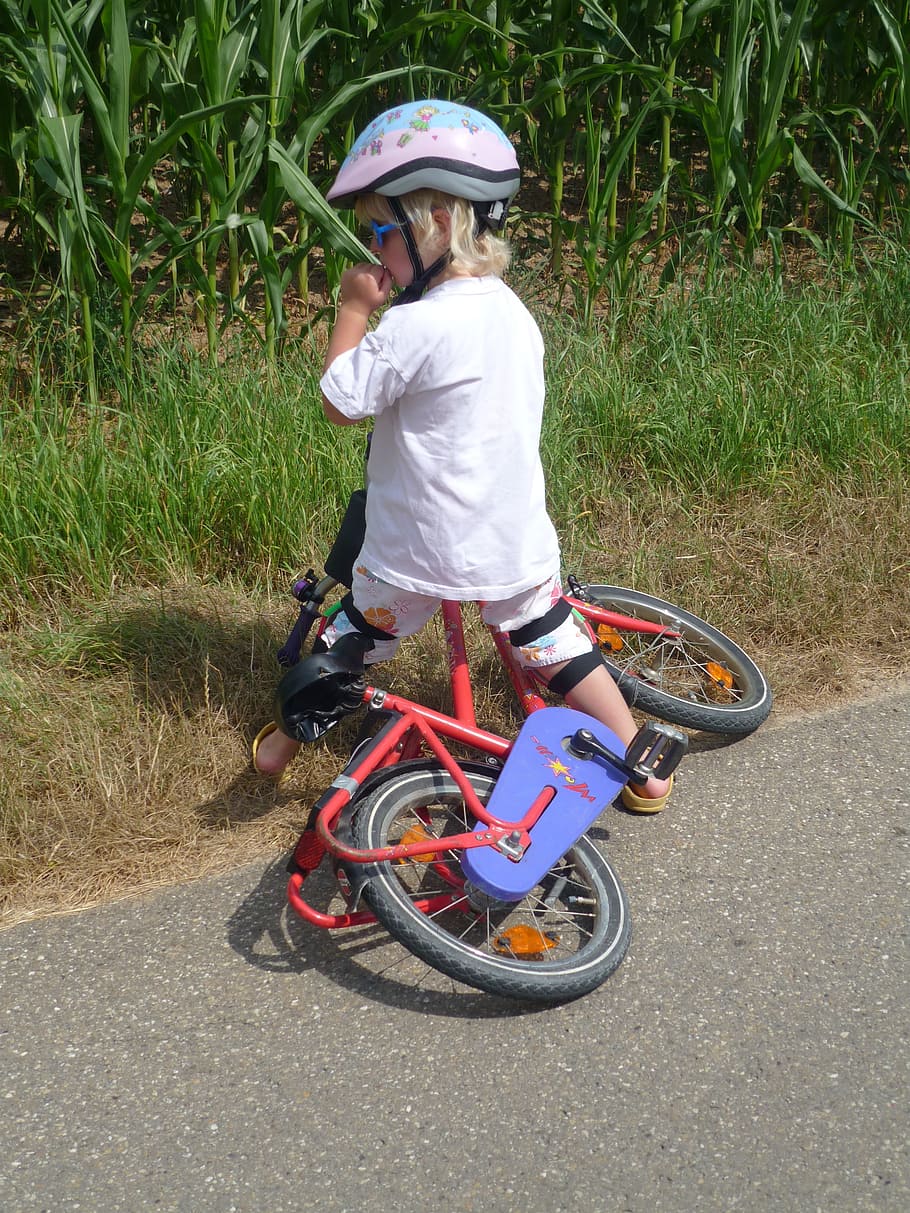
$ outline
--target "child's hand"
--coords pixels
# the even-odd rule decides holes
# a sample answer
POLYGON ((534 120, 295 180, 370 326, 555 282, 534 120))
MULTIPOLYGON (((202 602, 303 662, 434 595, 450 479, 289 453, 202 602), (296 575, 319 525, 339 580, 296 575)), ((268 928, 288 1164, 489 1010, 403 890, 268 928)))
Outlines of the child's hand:
MULTIPOLYGON (((366 334, 371 314, 386 303, 393 285, 392 275, 384 266, 360 262, 343 272, 341 279, 338 310, 335 323, 328 343, 324 365, 326 371, 338 355, 357 346, 366 334)), ((348 420, 323 395, 323 403, 327 414, 331 420, 339 424, 349 424, 348 420)))
POLYGON ((344 271, 341 278, 339 302, 368 316, 381 307, 387 302, 393 285, 392 275, 384 266, 367 263, 359 263, 344 271))

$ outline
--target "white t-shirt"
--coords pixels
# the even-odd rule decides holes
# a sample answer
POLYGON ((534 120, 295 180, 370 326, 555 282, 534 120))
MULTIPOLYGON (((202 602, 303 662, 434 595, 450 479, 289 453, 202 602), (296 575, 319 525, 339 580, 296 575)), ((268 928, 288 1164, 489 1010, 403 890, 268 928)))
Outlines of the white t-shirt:
POLYGON ((558 538, 547 512, 539 445, 544 395, 543 342, 532 316, 503 281, 492 277, 452 279, 429 291, 420 301, 387 310, 374 331, 334 360, 320 383, 325 396, 346 418, 375 418, 369 465, 366 538, 358 560, 374 574, 403 589, 459 600, 504 599, 543 582, 559 570, 558 538))

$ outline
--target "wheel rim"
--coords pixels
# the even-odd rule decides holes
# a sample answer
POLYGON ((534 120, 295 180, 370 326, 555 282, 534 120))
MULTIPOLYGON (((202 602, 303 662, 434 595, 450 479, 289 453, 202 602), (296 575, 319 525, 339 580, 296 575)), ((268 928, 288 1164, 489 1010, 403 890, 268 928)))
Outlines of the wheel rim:
POLYGON ((596 625, 594 629, 604 660, 621 676, 642 683, 684 703, 728 710, 750 704, 754 694, 754 681, 749 672, 708 635, 695 629, 691 623, 662 609, 616 598, 604 604, 631 617, 665 625, 668 629, 682 632, 678 639, 604 628, 599 635, 596 625))
MULTIPOLYGON (((583 848, 576 846, 523 900, 513 904, 492 901, 465 884, 461 875, 458 852, 452 851, 433 861, 420 857, 384 865, 384 886, 403 909, 431 924, 453 947, 493 967, 541 973, 571 965, 575 970, 588 952, 599 962, 603 960, 604 923, 614 912, 604 901, 591 874, 583 848), (437 905, 440 898, 448 900, 446 905, 437 905)), ((438 839, 473 827, 457 792, 438 792, 433 802, 399 809, 384 825, 382 843, 390 846, 419 830, 438 839)))

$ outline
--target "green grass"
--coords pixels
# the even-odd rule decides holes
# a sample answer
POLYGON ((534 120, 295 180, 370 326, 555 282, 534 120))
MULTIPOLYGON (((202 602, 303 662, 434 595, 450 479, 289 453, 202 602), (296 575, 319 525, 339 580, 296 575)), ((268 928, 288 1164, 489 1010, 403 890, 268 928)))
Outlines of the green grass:
POLYGON ((888 482, 906 473, 910 459, 906 387, 910 363, 910 260, 876 265, 864 280, 808 283, 790 291, 760 274, 719 277, 710 285, 651 299, 620 331, 596 331, 586 341, 565 322, 549 333, 551 406, 544 446, 550 465, 550 483, 558 513, 569 514, 577 491, 595 500, 618 485, 630 493, 641 482, 721 495, 733 490, 769 488, 782 477, 888 482))
MULTIPOLYGON (((647 300, 622 323, 603 322, 588 332, 558 314, 542 317, 548 349, 548 405, 543 445, 553 511, 562 532, 572 531, 576 517, 606 501, 664 490, 685 497, 722 499, 732 492, 766 493, 788 484, 796 497, 829 480, 864 493, 904 479, 910 459, 906 386, 910 373, 910 258, 872 268, 864 279, 804 284, 789 291, 761 274, 721 276, 708 285, 647 300)), ((129 409, 121 385, 112 402, 92 408, 74 401, 67 376, 50 383, 37 373, 0 405, 0 593, 7 612, 62 588, 102 595, 110 586, 188 572, 206 579, 231 575, 251 586, 292 571, 326 546, 348 493, 360 482, 363 433, 329 426, 317 400, 321 352, 311 340, 296 347, 276 372, 265 365, 252 344, 236 345, 216 369, 183 340, 155 348, 137 365, 129 409)))
POLYGON ((156 351, 137 372, 131 408, 116 403, 89 409, 73 403, 69 393, 32 381, 30 395, 3 403, 0 463, 0 570, 8 584, 5 599, 42 596, 50 586, 77 588, 96 594, 123 580, 156 580, 169 573, 192 569, 209 578, 237 572, 258 578, 277 560, 287 568, 331 529, 340 501, 360 477, 352 439, 337 435, 320 413, 315 355, 303 350, 281 375, 268 372, 250 349, 236 351, 219 369, 210 368, 191 346, 183 343, 156 351))
MULTIPOLYGON (((11 365, 0 415, 0 882, 9 921, 207 872, 292 843, 307 808, 337 772, 344 732, 306 751, 288 794, 249 774, 249 741, 271 712, 276 653, 296 613, 286 589, 294 576, 323 556, 349 491, 361 481, 362 432, 327 425, 318 403, 319 345, 302 342, 273 373, 250 344, 234 347, 214 370, 189 342, 170 342, 138 358, 131 408, 116 395, 94 409, 76 402, 63 342, 56 381, 11 365)), ((725 277, 637 305, 585 332, 564 315, 544 314, 549 399, 543 444, 551 505, 563 542, 566 570, 669 597, 720 626, 752 653, 774 686, 777 711, 786 713, 890 685, 910 669, 910 496, 907 492, 910 273, 907 263, 881 264, 847 285, 822 280, 783 290, 761 276, 725 277)), ((434 703, 444 694, 445 660, 438 628, 430 626, 383 675, 383 684, 434 703)), ((515 709, 494 662, 477 647, 478 718, 491 729, 509 730, 515 709)))

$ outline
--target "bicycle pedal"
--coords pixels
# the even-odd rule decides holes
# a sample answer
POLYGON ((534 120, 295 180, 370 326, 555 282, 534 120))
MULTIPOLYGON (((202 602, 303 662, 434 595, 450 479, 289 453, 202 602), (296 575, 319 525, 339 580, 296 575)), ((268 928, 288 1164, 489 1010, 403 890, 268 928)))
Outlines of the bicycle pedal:
POLYGON ((301 834, 296 845, 290 861, 289 870, 294 870, 309 874, 319 866, 325 853, 326 849, 324 844, 314 829, 308 827, 301 834))
POLYGON ((637 777, 643 780, 652 777, 667 779, 679 765, 688 750, 688 736, 680 730, 661 722, 651 721, 641 727, 626 749, 625 761, 634 771, 637 777))

